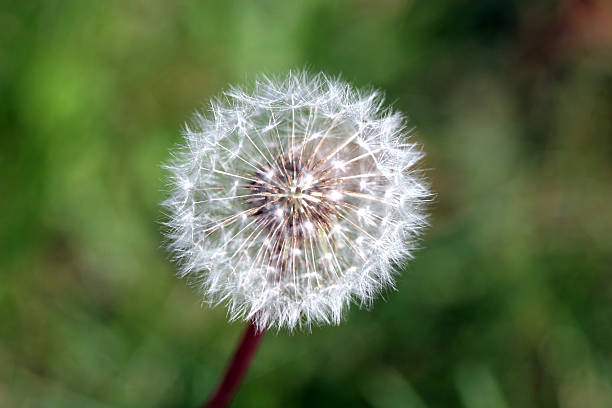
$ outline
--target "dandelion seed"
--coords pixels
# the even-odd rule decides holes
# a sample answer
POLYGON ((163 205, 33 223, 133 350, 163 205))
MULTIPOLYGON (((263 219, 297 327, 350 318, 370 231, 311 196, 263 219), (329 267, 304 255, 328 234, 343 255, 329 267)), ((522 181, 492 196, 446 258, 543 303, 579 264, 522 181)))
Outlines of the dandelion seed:
POLYGON ((309 327, 314 324, 338 324, 349 303, 368 304, 382 288, 393 285, 395 264, 410 256, 419 235, 425 226, 424 205, 430 196, 428 187, 414 167, 423 154, 414 143, 405 143, 408 136, 403 117, 383 107, 380 93, 356 91, 347 83, 321 75, 311 76, 303 72, 292 72, 282 79, 262 77, 250 92, 233 87, 211 103, 210 116, 196 114, 193 125, 184 129, 185 144, 168 167, 172 178, 172 193, 164 205, 169 214, 168 229, 169 246, 181 266, 180 276, 189 276, 199 283, 205 299, 211 303, 226 302, 231 319, 250 319, 258 329, 309 327))

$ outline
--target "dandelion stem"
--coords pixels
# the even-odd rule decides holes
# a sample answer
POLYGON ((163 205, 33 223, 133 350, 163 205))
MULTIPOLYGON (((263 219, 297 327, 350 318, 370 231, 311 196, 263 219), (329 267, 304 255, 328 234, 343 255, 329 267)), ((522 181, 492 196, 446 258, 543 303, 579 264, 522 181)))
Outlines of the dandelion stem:
POLYGON ((264 330, 259 330, 250 320, 247 328, 238 346, 220 384, 210 398, 203 406, 203 408, 220 408, 225 407, 230 403, 238 388, 249 366, 253 356, 264 333, 264 330))

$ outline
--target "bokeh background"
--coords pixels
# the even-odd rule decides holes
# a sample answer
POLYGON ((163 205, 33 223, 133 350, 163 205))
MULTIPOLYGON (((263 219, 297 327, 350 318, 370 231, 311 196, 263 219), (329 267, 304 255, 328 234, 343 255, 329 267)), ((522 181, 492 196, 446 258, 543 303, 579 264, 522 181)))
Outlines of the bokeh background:
POLYGON ((368 311, 353 307, 341 327, 316 328, 310 333, 270 333, 263 342, 234 407, 454 407, 477 408, 534 407, 612 407, 612 3, 605 0, 528 1, 468 0, 297 1, 1 0, 0 5, 0 407, 197 407, 214 387, 244 327, 241 323, 227 323, 224 308, 204 308, 196 291, 174 277, 175 270, 162 246, 160 202, 164 196, 162 163, 180 138, 180 129, 192 112, 231 83, 244 82, 259 72, 278 73, 304 66, 385 91, 389 102, 409 116, 428 155, 424 163, 437 196, 423 248, 398 279, 397 291, 389 291, 368 311))

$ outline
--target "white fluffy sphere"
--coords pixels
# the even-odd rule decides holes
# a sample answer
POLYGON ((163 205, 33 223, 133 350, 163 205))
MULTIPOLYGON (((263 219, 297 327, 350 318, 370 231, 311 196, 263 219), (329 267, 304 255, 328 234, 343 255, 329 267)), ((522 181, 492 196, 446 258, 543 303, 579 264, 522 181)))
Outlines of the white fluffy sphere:
POLYGON ((382 97, 376 92, 360 92, 343 81, 322 75, 311 76, 304 72, 293 72, 282 78, 261 77, 250 92, 234 87, 211 102, 209 114, 196 113, 193 125, 185 127, 185 145, 176 152, 170 166, 172 192, 166 202, 169 246, 180 265, 180 276, 195 278, 207 302, 226 303, 231 319, 252 319, 260 329, 309 327, 313 324, 338 324, 349 303, 368 304, 382 288, 393 285, 397 263, 409 257, 426 222, 424 205, 430 197, 428 186, 415 166, 423 155, 418 145, 409 140, 403 116, 382 107, 382 97))

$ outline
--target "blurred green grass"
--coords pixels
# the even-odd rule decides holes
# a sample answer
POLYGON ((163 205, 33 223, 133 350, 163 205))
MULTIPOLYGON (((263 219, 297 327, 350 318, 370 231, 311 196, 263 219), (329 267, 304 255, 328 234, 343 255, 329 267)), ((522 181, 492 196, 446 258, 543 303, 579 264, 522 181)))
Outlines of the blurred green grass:
POLYGON ((161 164, 179 139, 179 129, 192 112, 230 83, 241 82, 259 72, 280 72, 304 66, 342 76, 358 85, 382 88, 395 107, 407 113, 429 155, 424 163, 438 196, 423 247, 399 279, 397 291, 389 291, 370 311, 353 308, 341 327, 315 328, 312 333, 267 335, 234 406, 243 407, 355 406, 380 407, 612 407, 612 220, 610 206, 612 199, 612 11, 605 1, 526 2, 414 0, 273 1, 30 1, 3 0, 0 4, 0 327, 0 407, 105 407, 198 406, 215 384, 243 328, 226 322, 225 310, 202 308, 197 293, 173 277, 174 269, 161 245, 159 202, 164 198, 161 164))

